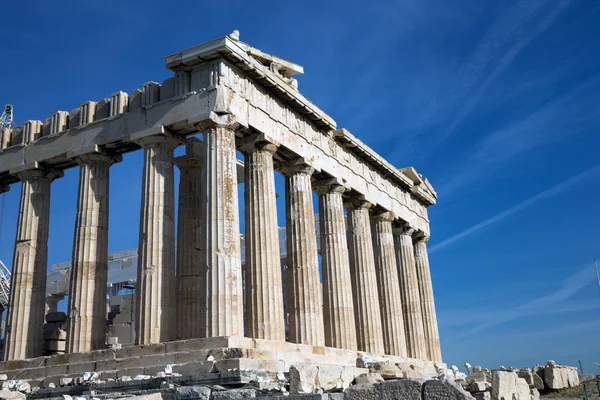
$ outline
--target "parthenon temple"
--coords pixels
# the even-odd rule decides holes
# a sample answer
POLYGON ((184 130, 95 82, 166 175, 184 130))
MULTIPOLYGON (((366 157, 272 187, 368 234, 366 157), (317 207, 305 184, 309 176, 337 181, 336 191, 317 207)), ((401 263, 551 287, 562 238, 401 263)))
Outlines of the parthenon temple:
POLYGON ((427 248, 430 233, 427 207, 436 204, 436 191, 414 168, 395 168, 303 96, 294 77, 304 72, 301 66, 263 52, 240 41, 236 32, 171 55, 164 59, 173 76, 161 83, 147 82, 130 94, 119 90, 101 101, 85 101, 72 111, 57 111, 44 120, 28 120, 20 127, 3 130, 0 143, 0 193, 20 182, 21 191, 4 349, 0 371, 32 369, 31 377, 74 373, 73 365, 85 362, 89 371, 110 372, 126 367, 119 362, 152 348, 170 364, 178 364, 178 353, 231 347, 243 351, 222 357, 229 369, 252 367, 285 372, 293 363, 324 363, 356 366, 356 359, 367 356, 411 364, 428 371, 442 361, 427 248), (135 345, 110 350, 106 343, 107 306, 109 183, 111 166, 121 161, 123 154, 139 150, 144 154, 135 299, 135 345), (67 168, 79 168, 79 184, 70 278, 65 354, 42 356, 52 181, 60 179, 67 168), (285 243, 279 243, 274 172, 285 176, 285 243), (238 181, 244 181, 244 261, 241 256, 238 181), (175 199, 175 167, 180 170, 179 199, 175 199), (286 275, 282 278, 281 253, 286 252, 286 275), (174 157, 177 146, 185 147, 185 155, 174 157), (242 168, 236 157, 238 150, 244 157, 242 168), (318 195, 318 205, 313 204, 313 192, 318 195))

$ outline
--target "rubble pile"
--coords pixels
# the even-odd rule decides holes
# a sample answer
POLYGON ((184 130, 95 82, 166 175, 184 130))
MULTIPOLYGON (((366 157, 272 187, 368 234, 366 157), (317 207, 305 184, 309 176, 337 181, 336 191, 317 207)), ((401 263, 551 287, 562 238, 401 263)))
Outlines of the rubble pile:
POLYGON ((527 368, 522 369, 504 368, 492 371, 477 366, 473 368, 472 373, 459 383, 478 400, 539 400, 540 392, 545 393, 549 391, 572 387, 579 385, 579 380, 576 367, 558 365, 550 359, 545 366, 536 365, 533 369, 527 368))

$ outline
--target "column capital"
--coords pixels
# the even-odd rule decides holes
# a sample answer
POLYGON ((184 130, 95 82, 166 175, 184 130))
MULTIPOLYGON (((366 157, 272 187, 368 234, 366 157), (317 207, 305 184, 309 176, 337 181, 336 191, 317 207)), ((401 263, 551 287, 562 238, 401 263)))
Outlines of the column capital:
POLYGON ((246 154, 251 153, 257 151, 266 151, 272 154, 276 153, 279 147, 279 143, 277 143, 263 134, 252 134, 254 135, 246 136, 238 140, 237 147, 241 152, 246 154))
POLYGON ((393 234, 399 236, 403 235, 412 237, 413 233, 414 233, 415 229, 411 227, 408 223, 398 223, 393 225, 393 234))
POLYGON ((315 168, 313 168, 303 157, 299 157, 290 161, 278 162, 277 165, 277 170, 285 176, 289 176, 301 173, 311 175, 315 172, 315 168))
POLYGON ((168 147, 174 150, 178 146, 186 143, 181 138, 173 136, 160 134, 158 135, 149 136, 138 139, 136 142, 144 149, 152 147, 156 145, 164 144, 168 147))
POLYGON ((51 182, 58 178, 64 177, 64 171, 40 166, 36 163, 35 167, 31 169, 26 169, 19 171, 10 171, 15 175, 22 181, 29 181, 37 179, 46 179, 51 182))
POLYGON ((231 114, 219 115, 212 111, 211 111, 208 119, 206 119, 195 124, 196 126, 201 132, 213 128, 224 128, 232 130, 237 130, 241 128, 240 124, 237 120, 236 116, 231 114))
POLYGON ((343 193, 349 189, 339 180, 334 178, 327 180, 321 181, 317 181, 313 186, 314 191, 318 194, 321 195, 337 193, 341 195, 343 193))
POLYGON ((188 168, 192 168, 203 169, 203 160, 189 155, 185 155, 174 158, 174 163, 180 170, 188 168))
POLYGON ((420 230, 415 230, 415 231, 413 234, 413 240, 416 242, 420 242, 427 243, 430 237, 429 235, 428 235, 424 232, 420 230))
POLYGON ((396 215, 393 212, 385 210, 384 211, 378 210, 380 211, 373 211, 372 214, 374 220, 380 222, 392 222, 396 219, 396 215))
POLYGON ((344 206, 348 211, 352 211, 360 209, 367 209, 367 210, 373 207, 373 203, 372 203, 368 201, 362 195, 360 196, 354 196, 350 198, 346 201, 344 202, 344 206))
POLYGON ((111 155, 103 151, 97 152, 79 155, 80 156, 75 157, 75 161, 80 165, 82 164, 97 163, 103 163, 111 165, 122 161, 122 155, 119 154, 111 155))

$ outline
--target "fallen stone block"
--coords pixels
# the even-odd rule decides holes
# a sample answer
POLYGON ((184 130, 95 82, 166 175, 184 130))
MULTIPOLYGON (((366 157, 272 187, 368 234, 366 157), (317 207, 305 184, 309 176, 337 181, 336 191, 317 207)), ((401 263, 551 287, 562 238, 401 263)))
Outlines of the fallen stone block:
POLYGON ((553 360, 549 360, 544 368, 544 381, 547 388, 556 390, 570 387, 579 386, 579 379, 576 367, 565 366, 556 364, 553 360))
POLYGON ((390 362, 375 362, 373 363, 368 363, 366 366, 371 373, 378 373, 385 379, 397 379, 403 377, 403 371, 396 365, 390 362))
POLYGON ((292 365, 289 370, 290 390, 291 394, 302 394, 306 393, 311 394, 316 390, 316 378, 319 371, 318 367, 316 365, 308 364, 292 365))
POLYGON ((432 380, 424 382, 422 390, 422 400, 473 400, 474 398, 471 394, 462 389, 462 387, 454 382, 447 380, 432 380))
POLYGON ((518 377, 517 373, 512 371, 493 371, 492 376, 492 387, 491 394, 492 400, 529 400, 530 395, 529 386, 525 380, 518 377))
POLYGON ((186 387, 179 387, 174 390, 174 396, 176 400, 185 400, 190 399, 205 400, 209 400, 211 395, 211 388, 204 386, 190 386, 186 387))
POLYGON ((378 373, 365 373, 367 374, 362 374, 356 377, 356 384, 372 384, 384 382, 384 378, 378 373))
POLYGON ((535 388, 530 388, 530 399, 533 400, 539 400, 540 396, 540 395, 539 391, 535 388))
MULTIPOLYGON (((129 397, 123 398, 120 400, 162 400, 163 398, 161 394, 162 393, 151 393, 153 394, 142 395, 129 397)), ((86 398, 82 399, 85 400, 85 399, 86 398)))
POLYGON ((423 381, 417 380, 399 380, 395 381, 390 381, 374 384, 360 384, 352 386, 344 392, 344 400, 389 400, 393 399, 412 400, 422 400, 421 396, 423 381))
POLYGON ((0 399, 11 400, 26 400, 26 395, 23 393, 16 391, 11 391, 7 389, 4 389, 0 390, 0 399))
POLYGON ((213 391, 211 400, 234 400, 246 398, 255 398, 257 393, 256 389, 241 389, 232 389, 224 391, 214 392, 213 391))
POLYGON ((467 390, 470 392, 483 392, 487 390, 488 388, 485 382, 481 381, 472 381, 467 383, 467 390))

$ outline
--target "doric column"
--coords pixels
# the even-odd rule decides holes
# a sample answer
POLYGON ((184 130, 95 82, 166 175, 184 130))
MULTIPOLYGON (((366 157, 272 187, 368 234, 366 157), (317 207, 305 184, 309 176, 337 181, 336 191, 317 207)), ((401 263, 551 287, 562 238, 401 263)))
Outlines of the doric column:
POLYGON ((174 218, 174 167, 173 150, 181 142, 177 139, 160 135, 140 139, 139 144, 144 148, 144 160, 138 256, 138 274, 136 288, 136 344, 147 344, 168 341, 175 337, 176 316, 175 307, 175 261, 174 218))
POLYGON ((287 264, 287 288, 289 323, 289 341, 293 343, 309 344, 316 346, 325 346, 323 315, 323 299, 321 290, 316 237, 316 230, 311 183, 311 177, 313 170, 310 166, 300 161, 284 167, 281 172, 285 175, 286 206, 287 264))
POLYGON ((67 353, 86 352, 103 348, 105 344, 106 304, 108 269, 109 173, 109 168, 116 160, 108 155, 96 153, 77 157, 80 167, 78 199, 74 239, 68 310, 67 353))
POLYGON ((404 322, 408 354, 409 357, 424 360, 427 358, 423 324, 419 292, 416 270, 412 237, 414 230, 407 225, 403 225, 395 228, 393 232, 395 241, 402 301, 404 322))
POLYGON ((188 154, 175 158, 175 163, 180 171, 179 196, 177 240, 176 313, 177 324, 176 329, 176 336, 177 340, 200 337, 201 327, 201 312, 203 291, 202 286, 202 259, 201 218, 202 206, 201 201, 202 163, 201 159, 192 154, 188 154))
POLYGON ((428 360, 441 362, 442 358, 440 344, 436 314, 430 269, 426 243, 430 237, 417 237, 414 243, 416 270, 421 303, 421 307, 424 329, 424 334, 427 348, 428 360))
POLYGON ((62 176, 62 171, 49 171, 42 169, 22 171, 18 175, 22 182, 20 204, 12 271, 10 297, 4 348, 4 360, 15 360, 42 356, 43 334, 47 265, 50 199, 51 182, 56 178, 62 176))
POLYGON ((356 325, 358 350, 382 354, 384 353, 384 347, 379 299, 377 284, 369 210, 372 204, 361 200, 355 200, 347 205, 348 213, 348 238, 353 295, 356 325))
POLYGON ((203 268, 206 268, 203 292, 203 302, 201 322, 201 337, 232 336, 244 336, 243 297, 240 245, 240 236, 236 161, 235 131, 236 125, 231 121, 225 120, 220 123, 214 123, 204 128, 203 155, 204 166, 202 178, 202 228, 203 268))
POLYGON ((319 220, 321 241, 323 296, 325 332, 325 346, 353 350, 357 349, 356 329, 352 291, 347 240, 344 217, 342 194, 346 189, 342 186, 337 184, 319 186, 315 188, 319 196, 319 220))
POLYGON ((283 305, 282 279, 278 230, 273 162, 273 155, 277 149, 276 145, 267 142, 255 141, 254 137, 247 138, 241 148, 245 156, 245 244, 246 248, 245 279, 246 303, 246 335, 253 338, 285 341, 285 329, 283 305))
POLYGON ((407 357, 407 352, 399 278, 391 223, 395 216, 390 212, 383 212, 373 216, 373 237, 375 261, 379 294, 385 353, 391 355, 407 357))

